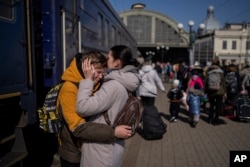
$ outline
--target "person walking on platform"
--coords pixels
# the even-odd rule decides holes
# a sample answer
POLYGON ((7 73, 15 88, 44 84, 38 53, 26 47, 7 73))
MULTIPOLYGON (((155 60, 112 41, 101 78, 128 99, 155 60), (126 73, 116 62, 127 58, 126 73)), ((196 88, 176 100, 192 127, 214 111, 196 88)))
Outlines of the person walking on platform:
POLYGON ((144 64, 140 70, 139 73, 141 77, 142 81, 141 85, 139 87, 139 95, 142 101, 142 105, 145 106, 150 105, 154 105, 155 103, 155 98, 157 95, 157 86, 162 92, 166 92, 163 84, 161 79, 157 73, 156 70, 154 70, 151 64, 151 56, 150 56, 146 58, 144 64))
POLYGON ((249 72, 246 74, 245 75, 242 82, 242 88, 243 92, 241 93, 246 94, 248 94, 249 99, 250 97, 250 72, 249 72))
MULTIPOLYGON (((161 78, 162 73, 162 69, 161 64, 160 62, 156 62, 156 63, 155 67, 154 67, 159 77, 161 78)), ((151 56, 150 55, 150 57, 151 57, 151 56)))
POLYGON ((181 100, 183 97, 184 92, 183 92, 179 86, 180 82, 179 80, 175 79, 172 86, 169 90, 167 94, 167 96, 170 100, 170 105, 169 109, 170 115, 170 122, 177 122, 178 117, 180 108, 181 100))
POLYGON ((169 83, 170 75, 170 74, 172 71, 172 67, 170 63, 171 62, 168 62, 164 65, 163 70, 164 78, 164 82, 169 83))
POLYGON ((150 56, 145 58, 145 60, 144 64, 140 70, 139 72, 141 77, 141 84, 139 87, 138 92, 140 99, 141 97, 142 104, 144 109, 142 119, 142 127, 138 132, 142 137, 148 140, 153 140, 162 138, 164 133, 166 132, 166 126, 162 120, 157 108, 155 105, 155 99, 157 95, 157 86, 162 92, 166 93, 165 88, 160 78, 157 73, 154 69, 151 64, 151 58, 150 56))
POLYGON ((199 67, 192 69, 191 74, 192 72, 192 75, 188 83, 187 94, 187 103, 189 107, 190 123, 191 127, 195 128, 198 122, 199 122, 200 112, 201 102, 201 98, 204 94, 203 88, 204 90, 204 85, 202 80, 200 76, 199 77, 199 72, 201 69, 200 67, 198 68, 199 67))
POLYGON ((220 66, 219 60, 213 60, 212 65, 207 69, 205 81, 205 92, 207 95, 209 100, 210 106, 209 110, 208 123, 213 124, 215 125, 219 123, 219 117, 221 109, 222 109, 223 101, 226 97, 226 86, 224 74, 220 66))
POLYGON ((242 87, 241 88, 241 84, 240 77, 238 67, 235 63, 235 60, 231 60, 232 63, 227 66, 225 70, 224 76, 225 76, 226 87, 227 93, 227 98, 225 99, 225 103, 228 105, 232 106, 233 110, 231 112, 227 113, 230 117, 230 115, 234 115, 234 111, 236 111, 237 107, 237 100, 239 93, 240 92, 242 87))

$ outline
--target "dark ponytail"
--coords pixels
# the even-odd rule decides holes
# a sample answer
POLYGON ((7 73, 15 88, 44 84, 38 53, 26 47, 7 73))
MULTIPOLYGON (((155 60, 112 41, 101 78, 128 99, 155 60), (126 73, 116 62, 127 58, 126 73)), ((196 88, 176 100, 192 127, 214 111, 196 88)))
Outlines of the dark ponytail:
POLYGON ((133 57, 132 52, 130 48, 124 45, 115 45, 117 46, 113 46, 110 50, 112 53, 115 60, 118 59, 120 59, 122 64, 122 68, 123 67, 127 65, 134 65, 135 63, 135 59, 133 59, 133 57))

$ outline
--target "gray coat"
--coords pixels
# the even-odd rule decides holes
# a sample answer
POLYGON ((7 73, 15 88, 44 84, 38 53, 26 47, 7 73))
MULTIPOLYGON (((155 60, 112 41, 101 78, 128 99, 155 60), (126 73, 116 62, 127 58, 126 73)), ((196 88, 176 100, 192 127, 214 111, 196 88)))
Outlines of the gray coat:
POLYGON ((224 95, 226 92, 226 86, 224 74, 220 67, 216 65, 213 65, 208 68, 206 76, 207 76, 207 75, 210 71, 215 70, 220 73, 221 82, 221 86, 219 90, 217 91, 210 91, 208 88, 208 77, 205 78, 205 93, 207 93, 209 97, 220 96, 224 95))
MULTIPOLYGON (((77 110, 78 114, 85 117, 90 115, 90 121, 107 124, 106 123, 102 113, 107 110, 111 122, 112 124, 117 114, 122 108, 126 101, 128 97, 127 90, 132 91, 136 90, 140 83, 140 77, 136 73, 136 68, 133 66, 126 66, 122 69, 113 71, 106 76, 105 76, 103 84, 99 90, 92 96, 92 92, 94 84, 93 81, 85 79, 80 82, 78 94, 77 99, 77 110)), ((124 140, 116 140, 115 142, 109 143, 103 143, 85 142, 82 146, 82 153, 81 166, 92 167, 119 167, 120 165, 124 149, 124 140)))
POLYGON ((160 90, 165 91, 165 89, 161 79, 160 78, 157 73, 153 68, 151 65, 144 65, 140 71, 140 75, 142 79, 142 83, 140 87, 139 88, 139 95, 141 96, 152 97, 156 97, 157 95, 157 86, 160 90))

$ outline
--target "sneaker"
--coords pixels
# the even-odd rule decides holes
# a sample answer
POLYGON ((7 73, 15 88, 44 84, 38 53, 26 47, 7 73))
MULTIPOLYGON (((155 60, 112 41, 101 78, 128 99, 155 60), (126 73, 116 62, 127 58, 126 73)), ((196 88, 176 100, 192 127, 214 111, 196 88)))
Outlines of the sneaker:
POLYGON ((173 122, 175 119, 174 115, 172 118, 171 116, 170 122, 173 122))
POLYGON ((193 124, 192 122, 191 127, 195 128, 198 123, 197 121, 193 121, 193 124))
POLYGON ((173 122, 178 122, 178 120, 176 119, 174 119, 173 122))

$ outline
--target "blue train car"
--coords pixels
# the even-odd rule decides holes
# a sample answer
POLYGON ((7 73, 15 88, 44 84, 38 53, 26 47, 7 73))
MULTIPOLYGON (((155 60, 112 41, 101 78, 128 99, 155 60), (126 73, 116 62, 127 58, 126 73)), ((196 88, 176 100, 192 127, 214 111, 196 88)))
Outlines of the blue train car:
MULTIPOLYGON (((117 14, 107 0, 0 0, 0 48, 1 54, 0 69, 0 166, 9 166, 20 163, 32 165, 31 159, 35 162, 46 156, 53 156, 53 154, 46 155, 42 154, 46 151, 41 141, 50 141, 53 136, 44 133, 38 129, 37 113, 36 112, 37 108, 41 107, 46 94, 51 87, 60 82, 61 75, 77 52, 83 52, 94 49, 106 54, 111 46, 119 44, 127 45, 132 48, 135 56, 137 52, 137 46, 135 41, 126 28, 117 14), (35 155, 31 156, 33 150, 40 150, 35 155)), ((40 165, 46 167, 44 160, 40 165)), ((36 162, 35 166, 40 166, 36 162)))

